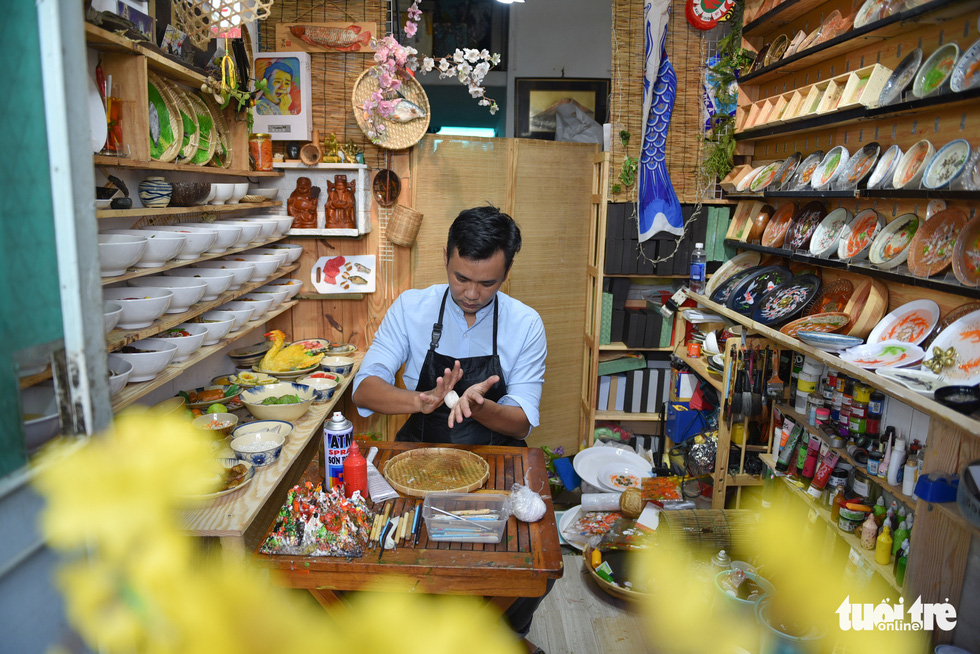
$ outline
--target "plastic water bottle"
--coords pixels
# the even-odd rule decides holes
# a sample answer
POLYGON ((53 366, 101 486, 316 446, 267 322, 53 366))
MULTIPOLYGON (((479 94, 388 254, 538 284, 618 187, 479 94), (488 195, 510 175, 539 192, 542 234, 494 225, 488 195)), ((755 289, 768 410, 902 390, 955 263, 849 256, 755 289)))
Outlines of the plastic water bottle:
POLYGON ((704 293, 706 276, 706 252, 702 243, 696 243, 695 247, 691 254, 690 267, 690 278, 689 287, 691 291, 700 294, 704 293))

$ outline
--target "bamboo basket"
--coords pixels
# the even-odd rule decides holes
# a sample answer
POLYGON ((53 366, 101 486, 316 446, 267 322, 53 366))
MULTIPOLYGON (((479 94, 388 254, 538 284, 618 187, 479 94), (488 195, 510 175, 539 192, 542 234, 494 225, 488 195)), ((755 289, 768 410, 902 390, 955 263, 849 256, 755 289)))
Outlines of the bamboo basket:
POLYGON ((386 234, 387 240, 393 244, 405 247, 411 247, 415 242, 421 227, 423 214, 402 204, 397 204, 387 225, 386 234))
POLYGON ((483 458, 471 452, 448 448, 421 448, 404 452, 390 459, 385 465, 383 471, 384 476, 398 492, 414 497, 425 497, 429 492, 450 493, 465 493, 480 488, 489 478, 489 465, 483 458))

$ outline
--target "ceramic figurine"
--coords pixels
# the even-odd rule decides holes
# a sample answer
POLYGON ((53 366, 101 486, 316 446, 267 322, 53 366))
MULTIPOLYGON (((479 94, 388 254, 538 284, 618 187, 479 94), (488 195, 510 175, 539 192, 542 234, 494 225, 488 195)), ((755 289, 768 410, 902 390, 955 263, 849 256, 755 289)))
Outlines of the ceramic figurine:
POLYGON ((361 148, 352 140, 344 145, 340 152, 342 160, 346 163, 358 163, 358 155, 362 154, 361 148))
POLYGON ((285 148, 285 152, 287 159, 292 160, 298 160, 301 146, 300 142, 288 142, 285 148))
POLYGON ((293 219, 292 228, 301 229, 316 227, 317 209, 320 188, 312 186, 310 178, 301 176, 297 181, 296 187, 287 200, 287 212, 293 219))
POLYGON ((337 174, 334 182, 327 181, 328 197, 325 205, 326 223, 325 228, 344 228, 351 229, 356 227, 355 216, 355 200, 356 182, 352 180, 348 183, 346 175, 337 174))

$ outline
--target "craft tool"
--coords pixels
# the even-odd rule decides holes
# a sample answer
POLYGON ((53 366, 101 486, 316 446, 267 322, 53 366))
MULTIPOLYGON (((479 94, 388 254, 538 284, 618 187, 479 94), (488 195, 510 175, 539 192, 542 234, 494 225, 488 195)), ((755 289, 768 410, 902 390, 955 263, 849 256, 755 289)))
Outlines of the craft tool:
POLYGON ((414 538, 413 547, 417 544, 418 540, 419 523, 420 519, 421 511, 421 505, 417 503, 415 509, 413 524, 410 536, 414 538))
POLYGON ((378 453, 378 447, 371 447, 366 458, 367 464, 367 470, 368 492, 370 497, 373 502, 385 501, 399 497, 398 493, 396 492, 373 463, 374 459, 378 453))
POLYGON ((484 531, 493 531, 493 529, 474 521, 444 510, 434 506, 429 507, 434 511, 452 518, 471 524, 484 531))
POLYGON ((383 541, 387 536, 391 526, 390 522, 388 522, 385 527, 382 534, 381 539, 380 547, 379 551, 378 562, 380 562, 382 557, 385 550, 383 541))

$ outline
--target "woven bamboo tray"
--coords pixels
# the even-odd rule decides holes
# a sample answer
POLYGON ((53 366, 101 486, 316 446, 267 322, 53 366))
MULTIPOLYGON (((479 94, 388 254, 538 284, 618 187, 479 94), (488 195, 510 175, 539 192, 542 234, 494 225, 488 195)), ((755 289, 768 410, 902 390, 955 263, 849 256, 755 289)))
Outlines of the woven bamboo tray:
MULTIPOLYGON (((406 123, 396 123, 388 119, 381 119, 377 121, 384 126, 385 130, 379 137, 378 145, 384 149, 395 150, 406 149, 415 145, 425 134, 429 126, 431 111, 427 96, 421 84, 414 77, 404 80, 399 90, 403 97, 417 105, 424 111, 424 116, 406 123)), ((378 89, 378 81, 369 68, 360 75, 354 85, 352 96, 353 113, 359 127, 367 136, 368 128, 362 107, 363 103, 378 89)))
POLYGON ((483 458, 470 452, 447 448, 421 448, 401 453, 386 462, 383 472, 384 476, 398 492, 414 497, 424 497, 431 492, 452 492, 465 493, 480 488, 489 479, 489 465, 483 458))

